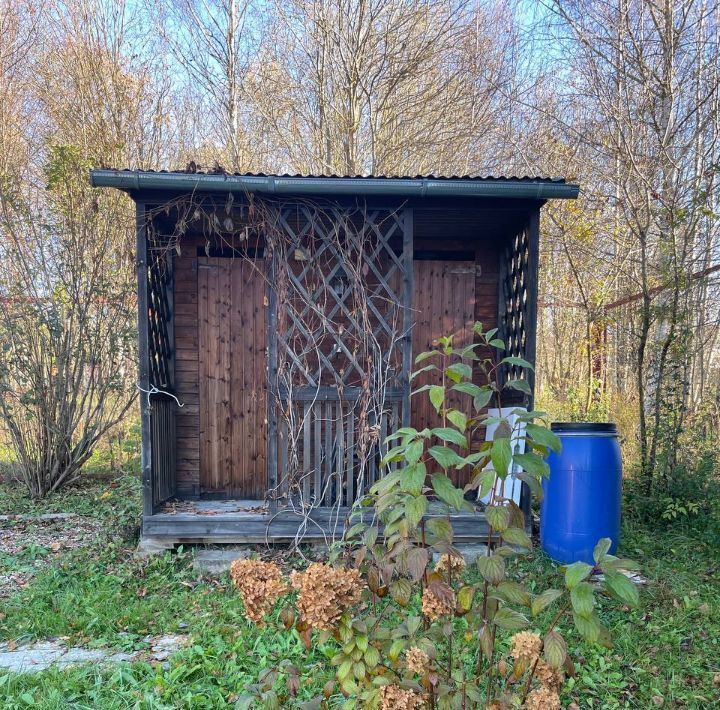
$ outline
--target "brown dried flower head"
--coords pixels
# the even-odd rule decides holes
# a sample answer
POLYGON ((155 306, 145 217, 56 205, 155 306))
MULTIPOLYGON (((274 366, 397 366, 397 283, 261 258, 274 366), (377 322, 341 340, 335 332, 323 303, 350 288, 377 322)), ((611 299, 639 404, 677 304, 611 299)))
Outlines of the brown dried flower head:
POLYGON ((456 607, 456 600, 454 592, 448 587, 441 595, 437 593, 435 586, 429 586, 423 591, 422 602, 422 612, 429 620, 435 620, 442 616, 453 614, 456 607))
POLYGON ((239 589, 244 604, 247 617, 256 623, 260 623, 264 615, 270 611, 278 598, 288 591, 287 585, 283 579, 281 571, 275 563, 246 559, 244 560, 235 560, 231 565, 230 572, 233 583, 239 589))
POLYGON ((426 700, 424 696, 410 689, 404 689, 395 685, 385 685, 380 688, 380 710, 419 710, 427 705, 426 700))
POLYGON ((406 665, 408 669, 414 673, 421 675, 425 675, 429 669, 430 665, 430 659, 427 653, 418 647, 411 647, 406 652, 406 665))
POLYGON ((451 576, 454 580, 465 570, 466 564, 464 558, 460 555, 448 553, 444 553, 439 558, 435 566, 435 571, 447 578, 451 576))
POLYGON ((512 637, 512 647, 510 653, 514 659, 520 659, 528 661, 534 660, 538 655, 542 647, 542 641, 539 635, 529 632, 523 631, 516 634, 512 637))
POLYGON ((535 668, 534 678, 537 678, 541 685, 546 688, 558 693, 564 682, 564 677, 561 671, 551 666, 541 659, 539 659, 535 668))
POLYGON ((540 687, 530 692, 526 700, 524 707, 528 710, 561 710, 560 698, 556 692, 544 687, 540 687))
POLYGON ((359 601, 363 585, 362 579, 358 570, 335 567, 321 563, 313 563, 304 572, 291 572, 292 587, 299 591, 297 607, 303 619, 311 628, 323 630, 332 630, 344 611, 359 601))

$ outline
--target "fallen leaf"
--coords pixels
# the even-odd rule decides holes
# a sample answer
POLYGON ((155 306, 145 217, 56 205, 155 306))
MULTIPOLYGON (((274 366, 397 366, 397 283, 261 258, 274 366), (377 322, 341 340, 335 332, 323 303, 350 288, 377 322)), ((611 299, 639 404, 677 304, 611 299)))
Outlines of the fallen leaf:
POLYGON ((655 706, 659 707, 663 706, 664 702, 664 697, 659 695, 655 695, 657 696, 653 696, 652 701, 655 706))

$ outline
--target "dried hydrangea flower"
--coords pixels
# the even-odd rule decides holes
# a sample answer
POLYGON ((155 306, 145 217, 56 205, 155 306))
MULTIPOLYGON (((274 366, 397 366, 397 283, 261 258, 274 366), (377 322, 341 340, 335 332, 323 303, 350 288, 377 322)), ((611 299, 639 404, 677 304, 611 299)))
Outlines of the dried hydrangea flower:
POLYGON ((380 710, 419 710, 427 705, 426 698, 422 695, 410 689, 404 689, 395 685, 385 685, 380 688, 380 710))
POLYGON ((535 668, 534 678, 537 678, 541 685, 550 690, 558 692, 562 686, 564 681, 564 677, 561 671, 551 666, 541 659, 539 659, 535 668))
POLYGON ((529 632, 521 631, 515 634, 511 639, 512 645, 510 653, 514 659, 521 659, 527 661, 532 661, 538 656, 542 647, 542 641, 539 635, 529 632))
POLYGON ((305 571, 291 573, 291 584, 299 593, 297 607, 304 621, 312 628, 322 630, 332 630, 343 613, 360 600, 363 583, 358 570, 335 567, 321 563, 313 563, 305 571))
POLYGON ((406 652, 405 659, 407 668, 414 673, 421 675, 424 675, 429 670, 430 664, 430 659, 427 653, 418 647, 411 647, 406 652))
POLYGON ((448 578, 452 575, 453 580, 466 569, 466 564, 464 558, 460 555, 448 553, 444 553, 439 558, 435 566, 435 571, 447 578, 448 578))
POLYGON ((422 612, 429 620, 436 620, 442 616, 454 614, 456 606, 456 601, 454 592, 448 587, 441 596, 436 591, 435 587, 429 586, 423 591, 422 602, 422 612))
POLYGON ((524 707, 528 710, 561 710, 560 698, 556 692, 544 687, 540 687, 530 692, 526 700, 524 707))
POLYGON ((260 623, 264 615, 270 611, 278 598, 288 591, 287 585, 283 579, 281 571, 275 563, 256 560, 245 559, 243 560, 235 560, 231 565, 230 572, 233 583, 239 589, 244 604, 247 617, 256 623, 260 623))

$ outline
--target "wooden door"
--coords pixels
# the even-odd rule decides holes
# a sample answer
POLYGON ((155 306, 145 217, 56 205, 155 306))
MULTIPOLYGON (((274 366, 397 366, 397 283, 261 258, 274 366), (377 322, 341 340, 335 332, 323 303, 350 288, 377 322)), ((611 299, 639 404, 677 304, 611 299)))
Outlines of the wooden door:
POLYGON ((202 257, 198 261, 199 373, 200 416, 200 494, 248 499, 263 499, 267 489, 266 452, 267 375, 266 362, 267 346, 265 308, 265 281, 260 260, 202 257))
MULTIPOLYGON (((419 353, 430 350, 434 340, 442 336, 453 334, 455 347, 472 343, 475 308, 475 286, 476 264, 470 261, 415 260, 413 266, 413 323, 412 340, 413 360, 419 353)), ((411 404, 411 425, 419 430, 442 426, 441 420, 429 400, 426 391, 413 396, 411 404)), ((431 371, 417 376, 412 382, 413 390, 427 384, 442 384, 439 371, 431 371)), ((448 405, 464 410, 469 417, 472 409, 467 406, 468 398, 457 393, 449 393, 446 398, 448 405)), ((436 358, 417 365, 417 369, 429 364, 440 364, 436 358)))

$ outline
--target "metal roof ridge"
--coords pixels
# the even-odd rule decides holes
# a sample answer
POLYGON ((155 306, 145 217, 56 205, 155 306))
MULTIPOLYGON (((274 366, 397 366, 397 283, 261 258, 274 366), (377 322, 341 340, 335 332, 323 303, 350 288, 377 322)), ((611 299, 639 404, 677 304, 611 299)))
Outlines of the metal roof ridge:
POLYGON ((579 186, 558 178, 505 177, 386 176, 271 175, 251 173, 245 174, 135 170, 95 169, 90 171, 90 182, 95 187, 112 187, 131 192, 147 190, 255 192, 281 194, 351 195, 355 194, 415 197, 452 196, 528 198, 533 199, 573 199, 578 196, 579 186))

